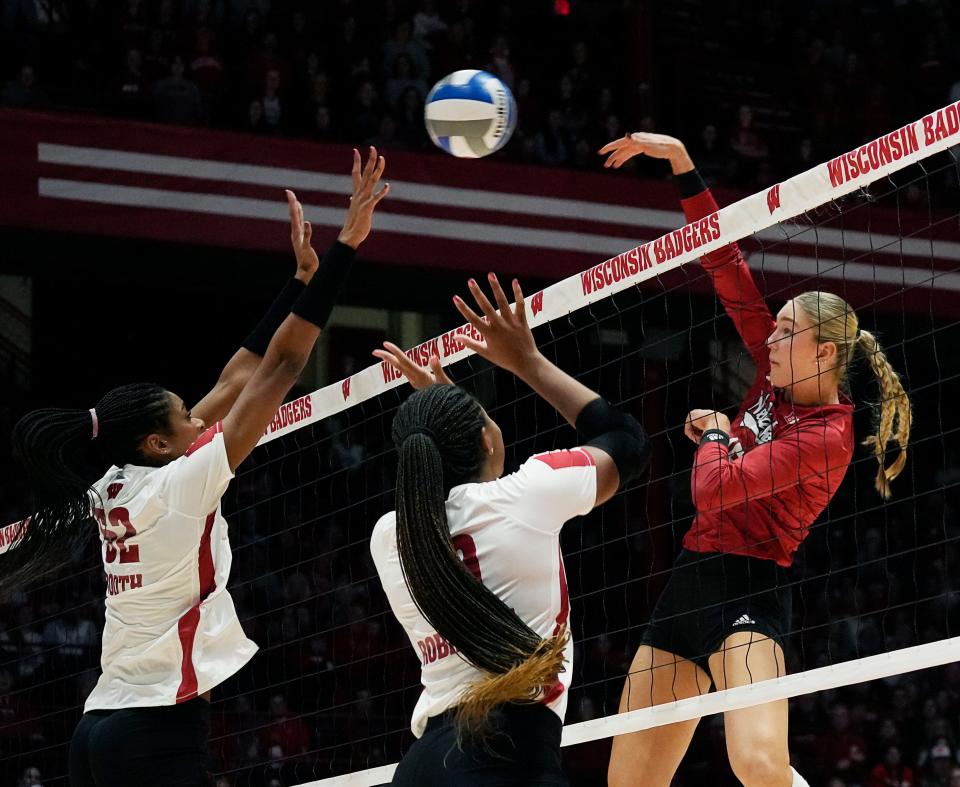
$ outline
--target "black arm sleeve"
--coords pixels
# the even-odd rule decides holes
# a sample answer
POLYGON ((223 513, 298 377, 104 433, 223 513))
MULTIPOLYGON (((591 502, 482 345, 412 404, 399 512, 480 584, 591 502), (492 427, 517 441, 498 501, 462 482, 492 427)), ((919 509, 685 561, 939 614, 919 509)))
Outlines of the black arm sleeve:
POLYGON ((241 345, 245 349, 261 357, 265 355, 269 343, 276 331, 289 314, 296 300, 304 291, 305 285, 297 279, 291 279, 286 284, 261 320, 241 345))
POLYGON ((356 253, 354 249, 339 241, 335 241, 324 256, 310 283, 296 301, 291 311, 295 314, 320 328, 324 328, 352 267, 356 253))
POLYGON ((678 188, 681 199, 687 199, 699 195, 708 188, 702 176, 696 168, 688 172, 675 176, 674 180, 678 188))
POLYGON ((577 430, 586 440, 585 444, 602 450, 610 456, 617 468, 620 478, 620 487, 635 479, 645 470, 650 458, 650 442, 645 430, 633 416, 614 407, 601 396, 586 405, 578 417, 576 423, 577 430))

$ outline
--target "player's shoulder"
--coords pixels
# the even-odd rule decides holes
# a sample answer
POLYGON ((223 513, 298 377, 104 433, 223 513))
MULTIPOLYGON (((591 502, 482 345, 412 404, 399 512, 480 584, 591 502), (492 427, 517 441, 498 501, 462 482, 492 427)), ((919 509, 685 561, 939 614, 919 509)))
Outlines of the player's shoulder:
POLYGON ((396 511, 389 511, 381 516, 376 523, 371 534, 370 545, 370 551, 375 560, 387 555, 391 548, 395 548, 396 530, 396 511))
POLYGON ((181 459, 188 458, 205 447, 212 444, 223 431, 223 425, 222 421, 218 421, 207 429, 189 446, 181 459))
POLYGON ((529 458, 523 467, 527 468, 532 471, 543 472, 547 469, 551 472, 576 467, 594 467, 595 463, 593 456, 581 446, 570 449, 562 449, 536 454, 529 458))

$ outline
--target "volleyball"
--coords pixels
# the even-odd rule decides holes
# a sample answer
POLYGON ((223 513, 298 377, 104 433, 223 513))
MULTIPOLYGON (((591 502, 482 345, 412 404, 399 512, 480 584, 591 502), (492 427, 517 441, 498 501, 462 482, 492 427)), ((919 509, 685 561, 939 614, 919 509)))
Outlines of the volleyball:
POLYGON ((487 72, 478 70, 461 70, 452 73, 435 84, 427 97, 424 111, 426 128, 433 142, 444 151, 460 158, 478 158, 486 156, 502 148, 510 138, 515 128, 517 113, 515 100, 509 88, 497 77, 487 72))

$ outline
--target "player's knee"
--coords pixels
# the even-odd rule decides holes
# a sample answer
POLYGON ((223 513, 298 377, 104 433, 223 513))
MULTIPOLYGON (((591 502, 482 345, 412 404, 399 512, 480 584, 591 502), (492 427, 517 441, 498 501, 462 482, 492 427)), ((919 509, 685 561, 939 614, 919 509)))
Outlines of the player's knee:
POLYGON ((789 787, 791 780, 788 755, 777 751, 777 746, 770 742, 751 742, 747 745, 729 749, 729 755, 731 768, 739 781, 747 787, 789 787))

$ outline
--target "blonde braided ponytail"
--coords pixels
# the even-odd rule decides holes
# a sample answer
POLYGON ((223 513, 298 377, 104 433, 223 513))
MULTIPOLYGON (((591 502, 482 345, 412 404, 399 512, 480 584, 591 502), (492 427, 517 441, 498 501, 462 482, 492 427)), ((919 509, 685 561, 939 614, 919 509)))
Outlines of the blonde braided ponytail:
POLYGON ((899 376, 892 367, 874 335, 861 329, 857 345, 865 355, 880 386, 881 394, 877 424, 877 433, 867 438, 863 444, 872 448, 880 465, 874 486, 885 500, 891 496, 890 482, 900 474, 906 462, 907 449, 912 421, 912 407, 899 376), (892 440, 896 442, 901 450, 890 466, 885 466, 886 445, 892 440))

